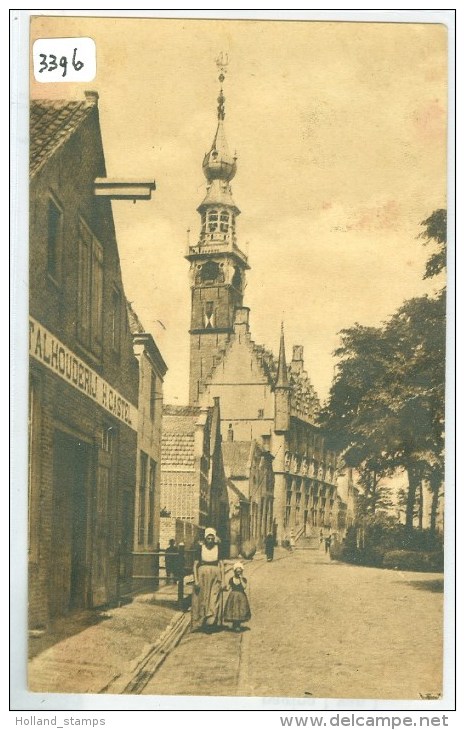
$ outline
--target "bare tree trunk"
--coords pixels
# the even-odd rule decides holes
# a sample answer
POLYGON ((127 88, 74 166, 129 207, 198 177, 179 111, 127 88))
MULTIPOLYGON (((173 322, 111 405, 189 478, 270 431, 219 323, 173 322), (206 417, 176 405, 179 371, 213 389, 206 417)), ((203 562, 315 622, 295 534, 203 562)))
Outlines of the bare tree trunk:
POLYGON ((423 485, 423 481, 424 480, 420 479, 418 487, 419 493, 419 505, 418 509, 419 529, 423 531, 423 512, 424 508, 423 485))
POLYGON ((409 533, 413 532, 413 524, 414 512, 417 490, 420 480, 420 473, 418 467, 415 465, 411 464, 407 467, 408 481, 408 486, 406 508, 406 531, 409 533))
POLYGON ((430 486, 432 494, 431 512, 430 519, 430 531, 433 536, 436 531, 436 524, 438 507, 439 499, 439 494, 441 482, 441 476, 439 470, 433 470, 430 477, 430 486))
POLYGON ((373 470, 373 477, 371 491, 371 511, 374 516, 376 512, 376 501, 377 503, 376 496, 376 472, 377 471, 373 470))

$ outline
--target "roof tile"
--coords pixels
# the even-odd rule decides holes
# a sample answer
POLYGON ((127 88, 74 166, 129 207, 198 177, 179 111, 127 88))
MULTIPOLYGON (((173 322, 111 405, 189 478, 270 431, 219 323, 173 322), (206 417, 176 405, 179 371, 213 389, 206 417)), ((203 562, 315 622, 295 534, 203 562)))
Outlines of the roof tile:
POLYGON ((30 176, 32 177, 65 141, 70 138, 80 125, 88 116, 95 107, 84 101, 50 100, 32 100, 30 106, 30 176))

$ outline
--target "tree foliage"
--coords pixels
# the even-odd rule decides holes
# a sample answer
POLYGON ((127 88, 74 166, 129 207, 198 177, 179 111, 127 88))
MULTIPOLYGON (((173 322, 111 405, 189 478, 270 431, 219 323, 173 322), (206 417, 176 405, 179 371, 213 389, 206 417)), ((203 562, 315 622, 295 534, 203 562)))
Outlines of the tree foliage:
MULTIPOLYGON (((322 413, 322 423, 331 435, 332 446, 341 451, 348 466, 356 467, 359 471, 365 509, 373 514, 387 496, 380 490, 382 479, 401 467, 407 472, 406 525, 412 529, 416 494, 423 479, 429 480, 433 490, 439 487, 443 476, 445 387, 445 289, 437 295, 417 297, 406 301, 381 327, 367 327, 357 323, 341 332, 341 344, 335 354, 339 360, 329 399, 322 413)), ((423 223, 425 230, 421 235, 430 240, 434 239, 441 247, 440 252, 429 259, 425 276, 441 272, 445 265, 445 211, 437 210, 423 223)))
POLYGON ((424 230, 419 234, 421 238, 425 239, 425 246, 433 241, 438 249, 431 255, 426 264, 426 268, 424 278, 431 278, 442 272, 446 266, 447 219, 447 213, 445 209, 439 209, 433 212, 431 216, 423 221, 424 230))

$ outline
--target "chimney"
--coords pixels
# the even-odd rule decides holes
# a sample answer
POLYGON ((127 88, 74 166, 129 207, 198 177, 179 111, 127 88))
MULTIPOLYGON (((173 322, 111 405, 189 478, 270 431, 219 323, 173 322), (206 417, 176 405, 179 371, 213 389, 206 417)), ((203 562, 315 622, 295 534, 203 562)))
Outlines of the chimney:
POLYGON ((85 90, 84 93, 86 101, 87 106, 97 106, 98 108, 98 103, 99 95, 97 91, 93 90, 85 90))
POLYGON ((241 334, 245 334, 249 332, 249 315, 250 309, 247 307, 239 307, 235 309, 234 329, 234 333, 239 335, 241 334))
POLYGON ((300 374, 303 370, 304 365, 303 364, 303 346, 299 345, 293 345, 293 355, 291 363, 291 370, 293 374, 300 374))

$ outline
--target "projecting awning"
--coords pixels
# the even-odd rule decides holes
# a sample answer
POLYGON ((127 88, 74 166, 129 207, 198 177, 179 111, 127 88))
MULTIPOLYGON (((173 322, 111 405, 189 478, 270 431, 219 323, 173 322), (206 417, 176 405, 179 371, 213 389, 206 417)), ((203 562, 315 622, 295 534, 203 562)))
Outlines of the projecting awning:
POLYGON ((150 200, 152 191, 156 190, 156 184, 154 180, 136 180, 113 178, 96 178, 94 182, 94 195, 100 197, 106 197, 115 200, 150 200))

